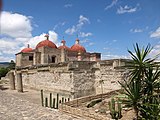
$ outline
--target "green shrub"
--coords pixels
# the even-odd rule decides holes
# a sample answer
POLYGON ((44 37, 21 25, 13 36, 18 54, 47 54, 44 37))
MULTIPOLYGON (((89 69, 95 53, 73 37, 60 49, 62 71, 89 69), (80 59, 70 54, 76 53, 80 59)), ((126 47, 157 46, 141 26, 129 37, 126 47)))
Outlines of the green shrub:
POLYGON ((8 68, 2 67, 0 69, 0 80, 1 78, 1 77, 5 77, 9 70, 8 68))

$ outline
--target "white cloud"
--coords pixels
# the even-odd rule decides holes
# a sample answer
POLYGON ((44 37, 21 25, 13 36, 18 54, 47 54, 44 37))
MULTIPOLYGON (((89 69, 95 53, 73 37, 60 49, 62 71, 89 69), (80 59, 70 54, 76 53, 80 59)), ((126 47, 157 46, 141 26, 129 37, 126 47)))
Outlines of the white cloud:
POLYGON ((24 44, 26 41, 32 37, 32 32, 31 34, 32 29, 31 22, 32 17, 30 16, 27 17, 27 16, 16 13, 6 12, 8 11, 3 11, 1 14, 1 27, 0 44, 1 44, 0 51, 1 55, 0 57, 0 61, 8 61, 14 58, 16 53, 19 52, 21 47, 25 45, 24 44))
POLYGON ((82 15, 80 15, 79 20, 79 24, 83 24, 87 22, 88 23, 90 23, 89 19, 85 17, 82 15))
POLYGON ((70 8, 74 5, 70 4, 65 4, 64 7, 66 8, 70 8))
MULTIPOLYGON (((0 44, 1 44, 0 49, 0 61, 9 61, 12 59, 14 59, 16 53, 20 52, 21 50, 27 46, 27 44, 31 44, 29 45, 34 49, 38 43, 39 42, 46 39, 44 38, 45 34, 46 33, 42 33, 42 34, 38 36, 32 37, 32 28, 30 18, 32 17, 27 17, 27 16, 16 13, 6 12, 2 12, 1 25, 0 44)), ((54 42, 56 44, 58 44, 58 35, 57 33, 53 31, 49 31, 48 33, 50 37, 50 40, 54 42)), ((61 23, 64 24, 66 23, 61 23)))
POLYGON ((67 34, 72 35, 76 32, 80 31, 83 26, 88 23, 89 25, 90 22, 88 18, 83 16, 84 15, 80 15, 79 20, 77 24, 78 25, 73 25, 72 27, 67 29, 65 32, 67 34))
POLYGON ((81 44, 85 44, 85 47, 91 46, 95 44, 94 42, 90 42, 90 40, 88 39, 82 39, 84 40, 80 40, 80 41, 81 44))
POLYGON ((128 5, 123 6, 125 7, 119 6, 121 7, 117 9, 117 13, 120 14, 128 13, 132 13, 137 11, 137 6, 133 8, 128 6, 128 5))
POLYGON ((102 48, 105 50, 109 50, 111 48, 107 47, 102 48))
POLYGON ((65 20, 64 22, 60 22, 54 26, 53 30, 55 30, 60 27, 64 26, 66 24, 65 20))
POLYGON ((17 13, 13 13, 4 11, 1 14, 1 34, 2 34, 12 37, 30 37, 33 35, 31 34, 32 28, 30 19, 31 18, 17 13))
POLYGON ((80 42, 81 44, 89 42, 89 40, 87 39, 83 39, 85 40, 80 40, 80 42))
MULTIPOLYGON (((30 47, 35 48, 37 44, 43 40, 45 40, 45 37, 43 37, 47 34, 46 33, 42 33, 41 35, 30 38, 29 41, 28 41, 25 43, 26 47, 28 43, 30 46, 30 47)), ((48 32, 49 36, 49 40, 55 43, 56 45, 58 42, 58 34, 57 33, 53 31, 50 31, 48 32)))
POLYGON ((113 42, 117 42, 117 40, 113 40, 113 42))
POLYGON ((78 29, 76 28, 78 27, 72 26, 72 28, 68 28, 65 32, 67 34, 72 35, 76 32, 77 32, 78 29))
POLYGON ((9 55, 13 55, 19 51, 19 47, 21 43, 20 42, 16 42, 15 39, 11 38, 10 39, 6 38, 1 38, 0 41, 1 45, 0 49, 1 55, 8 54, 9 55))
POLYGON ((156 45, 152 50, 151 53, 153 56, 159 54, 160 52, 160 44, 156 45))
POLYGON ((135 33, 139 33, 144 31, 141 29, 136 29, 138 28, 134 29, 130 29, 130 32, 135 33))
POLYGON ((111 8, 115 5, 117 4, 118 0, 112 0, 112 3, 111 4, 106 6, 105 9, 106 10, 110 9, 111 8))
POLYGON ((79 37, 85 37, 92 36, 92 33, 88 32, 89 33, 80 32, 79 37))
POLYGON ((160 38, 160 26, 155 32, 151 33, 150 37, 153 38, 160 38))
POLYGON ((16 60, 15 59, 14 57, 6 57, 0 56, 0 62, 6 62, 7 61, 8 62, 12 60, 16 60))
POLYGON ((119 58, 124 59, 130 59, 130 57, 125 55, 121 55, 107 54, 102 54, 102 60, 111 59, 121 59, 119 58))
POLYGON ((160 44, 158 42, 158 44, 154 46, 149 55, 149 57, 153 58, 158 57, 157 60, 160 61, 160 44), (158 55, 158 56, 157 57, 157 55, 158 55))
POLYGON ((91 46, 95 44, 96 43, 91 42, 87 45, 91 46))

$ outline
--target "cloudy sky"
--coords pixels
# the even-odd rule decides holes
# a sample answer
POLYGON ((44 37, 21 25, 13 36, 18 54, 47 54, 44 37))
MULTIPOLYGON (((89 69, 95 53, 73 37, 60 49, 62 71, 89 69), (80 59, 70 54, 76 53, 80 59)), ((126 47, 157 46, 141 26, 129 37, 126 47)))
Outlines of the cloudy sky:
POLYGON ((11 59, 15 60, 15 54, 21 51, 25 47, 29 44, 33 48, 35 48, 36 44, 44 39, 44 34, 49 34, 50 38, 49 39, 58 45, 56 46, 60 45, 60 41, 64 38, 66 41, 67 46, 71 47, 75 42, 78 34, 78 36, 82 45, 85 47, 88 52, 102 52, 102 59, 121 58, 128 58, 129 54, 127 53, 127 49, 133 50, 133 46, 136 42, 140 44, 140 46, 146 46, 149 42, 154 48, 152 54, 154 55, 160 52, 160 6, 160 0, 93 0, 3 0, 3 11, 1 12, 0 19, 0 62, 5 61, 10 61, 11 59))

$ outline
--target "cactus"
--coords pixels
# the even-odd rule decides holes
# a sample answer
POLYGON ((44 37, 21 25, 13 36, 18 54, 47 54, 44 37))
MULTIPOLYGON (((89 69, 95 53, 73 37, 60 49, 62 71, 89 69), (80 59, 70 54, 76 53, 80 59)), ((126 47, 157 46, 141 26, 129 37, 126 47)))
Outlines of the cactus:
POLYGON ((45 107, 48 107, 48 98, 46 96, 45 101, 45 107))
POLYGON ((43 90, 41 90, 41 100, 42 106, 44 106, 44 102, 43 95, 43 90))
POLYGON ((52 108, 52 93, 50 93, 50 108, 52 108))
POLYGON ((55 98, 53 98, 53 105, 52 103, 53 106, 51 107, 55 108, 55 101, 56 103, 55 98))
POLYGON ((59 94, 57 94, 57 100, 56 105, 56 109, 58 109, 59 103, 59 94))
POLYGON ((117 120, 121 118, 122 116, 121 112, 122 108, 121 109, 121 104, 118 99, 117 106, 116 108, 115 100, 112 98, 110 102, 109 100, 109 104, 108 102, 109 106, 110 114, 112 118, 112 119, 116 119, 117 120))
POLYGON ((117 102, 118 106, 117 104, 118 110, 118 117, 121 118, 122 117, 122 113, 121 110, 122 112, 121 102, 120 104, 120 99, 118 99, 118 104, 117 102))
POLYGON ((62 97, 62 103, 64 103, 64 97, 62 97))

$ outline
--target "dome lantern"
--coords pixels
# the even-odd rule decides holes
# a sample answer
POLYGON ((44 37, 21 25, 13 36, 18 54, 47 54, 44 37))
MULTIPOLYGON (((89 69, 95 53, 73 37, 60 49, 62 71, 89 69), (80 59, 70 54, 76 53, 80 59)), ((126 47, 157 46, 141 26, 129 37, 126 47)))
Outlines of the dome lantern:
POLYGON ((57 48, 59 49, 64 49, 70 51, 70 48, 66 46, 66 41, 64 39, 61 41, 62 45, 57 48))

